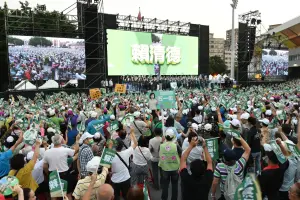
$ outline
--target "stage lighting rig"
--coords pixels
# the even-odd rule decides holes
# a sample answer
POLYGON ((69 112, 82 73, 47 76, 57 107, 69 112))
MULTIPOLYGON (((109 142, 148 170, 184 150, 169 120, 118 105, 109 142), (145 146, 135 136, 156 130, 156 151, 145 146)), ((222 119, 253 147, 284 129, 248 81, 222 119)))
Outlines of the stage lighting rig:
POLYGON ((44 4, 45 5, 41 5, 37 4, 37 10, 40 11, 46 11, 46 5, 44 4))

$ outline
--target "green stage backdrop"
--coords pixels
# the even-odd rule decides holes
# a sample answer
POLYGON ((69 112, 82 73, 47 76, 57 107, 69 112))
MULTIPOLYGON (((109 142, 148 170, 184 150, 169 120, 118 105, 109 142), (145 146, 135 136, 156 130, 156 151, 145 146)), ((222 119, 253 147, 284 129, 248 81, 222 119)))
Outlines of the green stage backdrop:
POLYGON ((113 30, 107 30, 108 43, 107 47, 108 59, 108 75, 159 75, 198 75, 198 37, 182 36, 163 34, 136 32, 113 30))

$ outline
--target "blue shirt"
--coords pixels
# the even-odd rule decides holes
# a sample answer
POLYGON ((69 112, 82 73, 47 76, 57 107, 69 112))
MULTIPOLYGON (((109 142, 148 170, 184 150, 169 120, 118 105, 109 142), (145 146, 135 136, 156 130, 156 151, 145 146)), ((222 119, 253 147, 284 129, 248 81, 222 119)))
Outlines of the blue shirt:
POLYGON ((76 128, 72 128, 74 129, 68 131, 67 136, 68 136, 68 140, 67 145, 70 146, 71 146, 75 143, 77 134, 78 134, 78 130, 76 128))
POLYGON ((10 160, 13 156, 13 154, 12 150, 9 149, 8 151, 0 153, 0 177, 2 177, 8 175, 8 174, 10 170, 10 160))
POLYGON ((99 132, 103 135, 104 135, 103 126, 104 128, 105 120, 92 120, 92 121, 88 123, 87 132, 93 135, 97 132, 99 132))

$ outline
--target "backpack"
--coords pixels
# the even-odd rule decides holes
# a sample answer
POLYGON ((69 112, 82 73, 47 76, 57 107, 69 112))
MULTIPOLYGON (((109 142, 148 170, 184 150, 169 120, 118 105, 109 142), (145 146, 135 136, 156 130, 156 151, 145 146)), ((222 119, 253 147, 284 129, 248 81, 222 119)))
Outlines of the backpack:
POLYGON ((238 187, 242 182, 242 180, 234 173, 235 167, 234 165, 229 173, 229 171, 228 167, 227 169, 228 175, 226 180, 225 182, 224 191, 224 195, 226 200, 233 200, 236 190, 238 187))

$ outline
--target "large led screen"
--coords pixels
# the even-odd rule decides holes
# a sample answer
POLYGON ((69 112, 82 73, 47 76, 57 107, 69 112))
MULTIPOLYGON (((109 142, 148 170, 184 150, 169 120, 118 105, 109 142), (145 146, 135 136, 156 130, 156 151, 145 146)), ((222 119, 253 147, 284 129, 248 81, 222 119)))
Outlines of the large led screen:
POLYGON ((288 74, 288 66, 289 68, 288 60, 288 56, 289 52, 285 50, 264 49, 263 49, 262 54, 262 72, 263 76, 267 77, 276 76, 287 76, 288 74))
POLYGON ((42 37, 28 36, 10 35, 8 38, 9 65, 11 78, 18 81, 23 80, 68 80, 75 79, 82 80, 86 79, 85 72, 86 68, 85 53, 85 45, 83 39, 60 38, 50 37, 42 37))
POLYGON ((137 32, 114 30, 107 30, 108 43, 107 47, 108 69, 108 75, 198 75, 198 37, 182 36, 164 34, 137 32))

